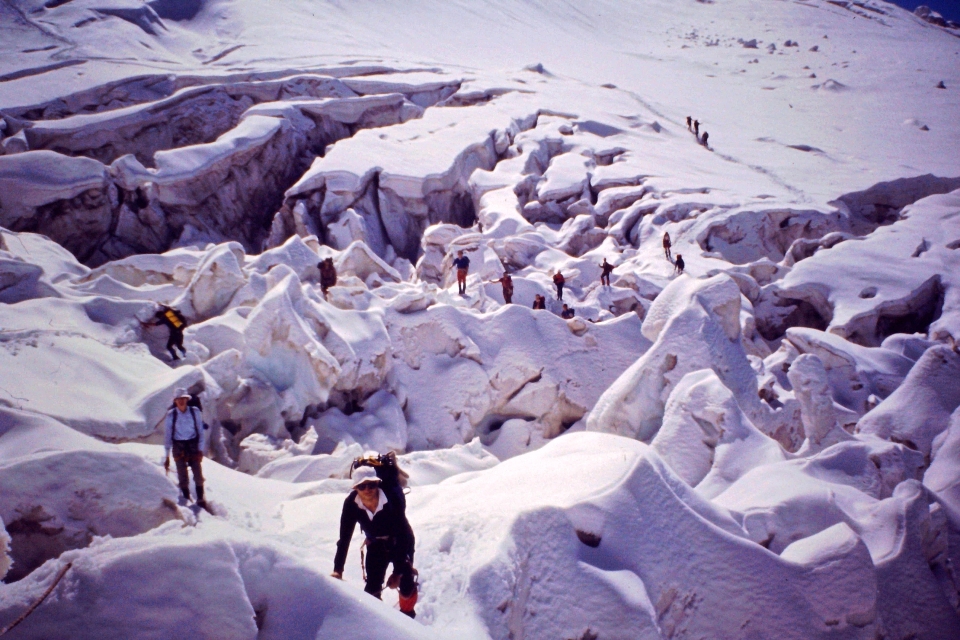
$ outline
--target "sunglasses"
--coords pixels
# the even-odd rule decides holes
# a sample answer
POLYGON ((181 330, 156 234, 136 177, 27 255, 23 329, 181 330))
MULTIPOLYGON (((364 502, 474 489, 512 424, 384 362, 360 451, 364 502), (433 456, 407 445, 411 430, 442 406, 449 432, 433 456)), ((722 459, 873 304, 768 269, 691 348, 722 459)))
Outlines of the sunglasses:
POLYGON ((379 488, 379 483, 373 482, 365 482, 356 486, 356 489, 360 491, 367 491, 374 490, 379 488))

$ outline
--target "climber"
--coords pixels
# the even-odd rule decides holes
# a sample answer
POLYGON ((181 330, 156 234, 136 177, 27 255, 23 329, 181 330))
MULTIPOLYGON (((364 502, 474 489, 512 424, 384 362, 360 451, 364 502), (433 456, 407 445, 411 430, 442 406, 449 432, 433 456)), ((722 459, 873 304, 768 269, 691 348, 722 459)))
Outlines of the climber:
POLYGON ((183 387, 175 391, 174 405, 166 414, 164 435, 165 455, 163 462, 164 470, 169 471, 170 461, 169 457, 172 450, 184 503, 189 502, 190 498, 188 467, 192 470, 196 489, 197 505, 203 508, 207 508, 204 496, 204 482, 201 465, 209 434, 209 428, 203 421, 201 411, 194 406, 190 406, 191 395, 183 387))
POLYGON ((687 116, 686 119, 686 125, 689 131, 692 127, 692 118, 689 116, 687 116))
POLYGON ((332 577, 342 579, 346 558, 355 527, 358 523, 365 536, 362 548, 366 550, 364 591, 380 599, 387 567, 392 562, 393 572, 386 584, 390 589, 399 586, 400 611, 413 619, 416 615, 414 607, 418 598, 417 572, 413 565, 415 541, 413 532, 403 510, 396 499, 390 500, 381 488, 381 481, 374 469, 368 466, 361 466, 352 471, 353 489, 343 503, 340 526, 340 535, 337 546, 332 577))
POLYGON ((327 295, 328 289, 336 285, 337 281, 337 271, 332 258, 328 257, 320 262, 318 266, 320 273, 320 286, 325 299, 327 295))
POLYGON ((699 136, 699 129, 700 123, 698 120, 694 120, 693 124, 694 126, 694 130, 695 136, 699 136))
POLYGON ((468 257, 464 256, 464 253, 461 249, 457 254, 458 258, 454 259, 453 263, 457 270, 458 291, 460 295, 465 295, 467 286, 466 282, 470 261, 468 257))
POLYGON ((702 136, 701 139, 701 143, 704 147, 708 147, 708 141, 709 133, 705 131, 702 136))
POLYGON ((602 269, 601 278, 601 285, 610 286, 610 275, 615 267, 611 264, 604 258, 603 262, 598 266, 602 269))
POLYGON ((491 281, 491 283, 500 283, 502 286, 502 292, 505 304, 512 304, 512 297, 514 289, 512 278, 509 274, 506 273, 498 280, 491 281))
POLYGON ((677 274, 683 274, 685 266, 683 259, 681 254, 677 254, 675 262, 675 270, 677 274))
POLYGON ((185 357, 186 353, 183 344, 184 337, 183 332, 187 325, 184 316, 177 310, 162 304, 156 306, 156 312, 154 316, 156 320, 152 322, 140 323, 146 326, 156 326, 162 324, 166 325, 169 330, 169 335, 166 347, 175 361, 180 359, 174 350, 175 346, 185 357))
POLYGON ((565 279, 561 272, 557 271, 553 276, 552 280, 557 290, 557 299, 562 301, 563 288, 565 283, 565 279))
POLYGON ((532 309, 537 310, 546 310, 545 297, 536 293, 533 303, 532 309))
POLYGON ((672 243, 668 232, 665 232, 662 243, 666 259, 669 261, 672 261, 671 255, 671 251, 672 243))
POLYGON ((575 314, 574 309, 567 307, 569 306, 565 303, 562 308, 561 313, 561 317, 564 319, 570 319, 574 318, 575 314))

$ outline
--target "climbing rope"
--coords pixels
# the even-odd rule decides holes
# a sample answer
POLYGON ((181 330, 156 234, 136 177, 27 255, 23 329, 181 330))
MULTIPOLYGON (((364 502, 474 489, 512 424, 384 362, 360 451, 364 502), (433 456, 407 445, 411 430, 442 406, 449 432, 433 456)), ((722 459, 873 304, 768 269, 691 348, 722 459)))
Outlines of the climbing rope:
POLYGON ((28 609, 9 625, 0 630, 0 636, 4 635, 25 620, 33 611, 39 607, 56 587, 67 572, 72 566, 72 562, 65 565, 60 571, 52 583, 37 601, 34 602, 28 609))

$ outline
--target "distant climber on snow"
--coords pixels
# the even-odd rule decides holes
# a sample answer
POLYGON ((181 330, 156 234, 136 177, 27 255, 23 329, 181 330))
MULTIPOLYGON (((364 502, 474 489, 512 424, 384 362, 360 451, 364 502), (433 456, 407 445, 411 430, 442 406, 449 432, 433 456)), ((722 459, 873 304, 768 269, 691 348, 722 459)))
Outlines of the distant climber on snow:
POLYGON ((500 283, 502 286, 502 292, 505 304, 512 304, 512 297, 514 290, 512 278, 509 274, 504 273, 504 274, 500 279, 492 281, 491 283, 500 283))
POLYGON ((338 276, 336 268, 333 262, 333 258, 329 257, 320 262, 318 266, 320 273, 320 286, 325 299, 328 291, 328 289, 336 285, 338 276))
POLYGON ((204 496, 204 481, 201 465, 202 460, 209 438, 209 428, 203 421, 200 409, 190 405, 191 395, 182 387, 175 391, 174 405, 166 414, 164 436, 165 456, 163 462, 164 470, 169 471, 171 450, 172 450, 184 503, 190 502, 190 493, 188 467, 192 471, 197 495, 197 505, 203 508, 207 508, 204 496))
POLYGON ((702 136, 701 139, 701 143, 704 147, 708 147, 708 140, 709 136, 708 132, 705 131, 702 136))
POLYGON ((461 249, 457 254, 457 258, 452 262, 457 270, 458 292, 461 295, 465 295, 467 284, 467 277, 470 261, 468 257, 464 256, 464 253, 461 249))
POLYGON ((669 261, 672 261, 671 252, 672 243, 668 232, 665 232, 664 234, 662 243, 666 259, 669 261))
POLYGON ((694 130, 695 136, 699 136, 699 129, 700 123, 698 120, 694 120, 693 124, 694 126, 694 130))
POLYGON ((685 264, 681 254, 677 254, 675 262, 675 270, 677 274, 683 274, 685 268, 685 264))
POLYGON ((361 552, 366 551, 364 569, 365 591, 380 600, 388 565, 393 563, 393 572, 386 584, 391 588, 400 587, 400 611, 412 618, 416 617, 415 608, 418 597, 417 573, 413 566, 415 538, 405 514, 405 507, 395 495, 389 496, 381 486, 381 481, 373 467, 361 466, 352 471, 353 489, 344 501, 341 515, 340 530, 332 577, 342 579, 346 558, 355 527, 358 523, 365 536, 361 552))
POLYGON ((603 261, 599 266, 602 270, 601 275, 601 285, 610 286, 610 275, 615 268, 614 265, 610 264, 605 257, 603 261))
POLYGON ((545 299, 543 295, 536 294, 533 302, 532 309, 537 310, 545 310, 546 308, 545 299))
POLYGON ((692 127, 692 120, 691 116, 687 116, 686 119, 686 125, 689 131, 692 127))
POLYGON ((143 323, 146 326, 157 326, 162 324, 168 327, 169 331, 169 335, 166 347, 174 361, 180 359, 174 350, 175 346, 181 353, 184 357, 186 354, 183 344, 184 337, 183 332, 187 325, 185 318, 179 311, 163 304, 156 306, 156 311, 154 315, 155 320, 151 322, 143 323))
POLYGON ((557 271, 553 276, 552 280, 556 288, 557 292, 557 299, 562 301, 563 288, 565 283, 565 279, 561 272, 557 271))
POLYGON ((564 319, 571 319, 575 317, 575 313, 574 309, 568 307, 566 303, 563 305, 560 316, 564 319))

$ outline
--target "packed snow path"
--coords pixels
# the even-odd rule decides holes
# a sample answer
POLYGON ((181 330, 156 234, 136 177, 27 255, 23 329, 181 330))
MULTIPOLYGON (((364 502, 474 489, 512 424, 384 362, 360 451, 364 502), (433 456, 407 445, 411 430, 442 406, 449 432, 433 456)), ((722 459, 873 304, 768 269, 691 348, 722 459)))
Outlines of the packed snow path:
POLYGON ((207 638, 960 638, 960 241, 960 32, 954 25, 879 2, 659 1, 537 5, 501 0, 474 6, 426 1, 411 7, 316 2, 12 0, 0 5, 0 545, 0 629, 18 618, 71 562, 61 582, 10 638, 193 636, 207 638), (355 539, 343 583, 329 577, 351 460, 369 450, 397 452, 410 477, 408 502, 421 585, 417 621, 363 593, 355 539), (163 416, 180 386, 200 396, 213 438, 204 470, 211 513, 178 505, 175 479, 160 466, 163 416), (165 329, 145 326, 159 302, 176 307, 188 318, 185 360, 170 362, 165 329), (466 295, 457 295, 453 259, 461 250, 471 260, 466 295), (330 257, 339 282, 323 295, 317 262, 330 257), (505 304, 499 277, 513 276, 513 304, 505 304), (599 284, 603 259, 615 265, 610 287, 599 284), (551 278, 559 271, 567 281, 560 301, 551 278))

